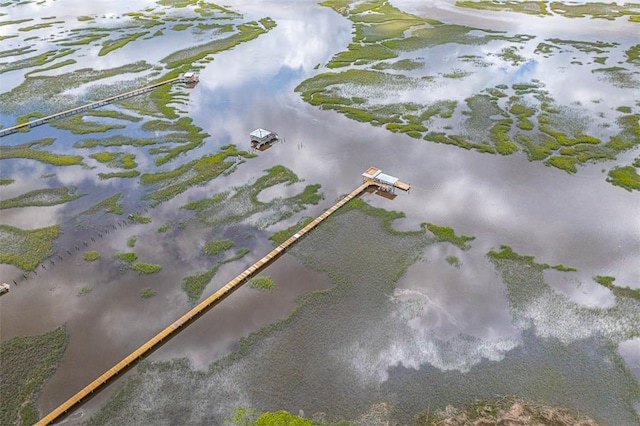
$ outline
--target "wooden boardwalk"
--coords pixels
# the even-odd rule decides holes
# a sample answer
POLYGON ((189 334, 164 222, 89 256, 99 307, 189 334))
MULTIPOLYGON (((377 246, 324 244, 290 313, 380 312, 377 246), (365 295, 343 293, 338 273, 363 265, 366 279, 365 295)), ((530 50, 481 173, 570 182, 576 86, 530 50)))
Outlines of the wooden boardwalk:
POLYGON ((5 128, 0 129, 0 137, 7 136, 18 132, 23 129, 36 127, 47 123, 52 120, 58 119, 73 115, 92 109, 98 108, 108 104, 142 94, 148 92, 166 84, 170 84, 178 82, 189 82, 184 77, 180 76, 175 78, 169 79, 127 92, 123 93, 81 106, 40 118, 24 123, 5 128))
POLYGON ((211 307, 223 299, 268 265, 301 237, 310 231, 337 210, 352 199, 358 196, 372 186, 380 186, 376 182, 366 181, 327 210, 251 266, 238 275, 224 286, 208 297, 119 362, 36 423, 37 426, 50 424, 76 406, 101 387, 111 380, 121 372, 127 370, 130 366, 149 353, 167 339, 171 337, 211 307))

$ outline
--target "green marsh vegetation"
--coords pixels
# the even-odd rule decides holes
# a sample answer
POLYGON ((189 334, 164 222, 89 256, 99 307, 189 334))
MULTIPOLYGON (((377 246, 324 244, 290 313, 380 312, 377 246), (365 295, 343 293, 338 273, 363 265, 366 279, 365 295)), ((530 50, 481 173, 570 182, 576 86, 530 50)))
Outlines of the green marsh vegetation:
POLYGON ((15 179, 9 178, 0 178, 0 186, 6 186, 10 185, 15 182, 15 179))
POLYGON ((582 4, 574 4, 566 2, 526 1, 510 1, 497 3, 493 1, 484 0, 474 1, 468 1, 456 1, 455 5, 459 7, 483 10, 502 11, 506 11, 537 15, 561 15, 570 18, 580 18, 587 17, 613 20, 620 17, 628 16, 630 22, 640 22, 640 6, 636 3, 621 4, 598 2, 589 2, 582 4))
POLYGON ((86 120, 83 115, 78 114, 69 117, 53 120, 48 124, 59 129, 68 130, 75 134, 84 134, 102 132, 106 132, 115 129, 122 129, 126 127, 124 124, 109 123, 111 124, 97 122, 90 120, 86 120))
POLYGON ((250 279, 247 283, 250 287, 258 290, 273 291, 275 287, 275 285, 271 277, 267 276, 257 276, 250 279))
POLYGON ((594 277, 594 281, 612 291, 616 297, 621 297, 632 298, 636 300, 640 301, 640 289, 637 288, 633 289, 629 287, 622 287, 615 284, 614 285, 615 277, 607 276, 598 276, 600 275, 594 277))
POLYGON ((453 244, 462 250, 468 250, 472 247, 467 242, 474 240, 475 237, 463 235, 458 236, 452 228, 444 226, 440 226, 429 223, 424 223, 420 225, 425 229, 429 231, 436 236, 438 242, 449 242, 453 244))
POLYGON ((37 398, 46 381, 53 375, 68 345, 69 337, 67 329, 63 326, 46 333, 34 336, 15 337, 0 344, 0 359, 2 366, 2 379, 0 383, 0 398, 3 402, 0 411, 0 423, 5 425, 18 424, 27 425, 34 424, 40 417, 37 406, 37 398))
POLYGON ((289 238, 294 235, 294 233, 303 228, 311 222, 313 221, 313 218, 307 217, 302 219, 295 224, 289 227, 276 232, 269 236, 269 240, 272 241, 273 245, 277 246, 285 242, 289 238))
POLYGON ((104 180, 114 178, 134 178, 139 176, 140 172, 136 170, 129 170, 125 171, 115 172, 102 173, 98 173, 98 177, 102 180, 104 180))
POLYGON ((135 247, 135 245, 137 240, 137 236, 133 235, 134 236, 130 236, 127 240, 127 247, 131 248, 135 247))
POLYGON ((15 208, 31 206, 49 206, 66 203, 67 202, 72 201, 87 194, 76 193, 76 188, 70 187, 58 187, 56 188, 46 188, 30 191, 14 198, 0 200, 0 209, 15 208))
MULTIPOLYGON (((459 62, 482 68, 499 66, 475 55, 461 54, 448 70, 435 77, 421 72, 419 63, 411 59, 388 60, 407 52, 448 44, 459 46, 492 46, 502 42, 495 55, 510 66, 521 66, 527 59, 528 47, 535 48, 534 55, 548 56, 573 53, 576 57, 598 55, 591 71, 601 80, 622 88, 640 87, 640 82, 633 69, 620 67, 598 68, 599 64, 621 47, 619 42, 574 40, 551 38, 541 41, 528 34, 510 34, 453 24, 447 24, 406 13, 381 0, 362 3, 347 1, 327 1, 321 4, 332 8, 350 19, 353 24, 353 40, 346 51, 337 54, 326 66, 330 69, 349 65, 349 70, 324 72, 304 81, 295 89, 305 101, 322 109, 334 110, 352 119, 384 127, 389 131, 432 142, 448 144, 483 153, 509 155, 519 152, 525 153, 530 161, 541 161, 547 166, 559 168, 569 173, 576 173, 581 164, 615 159, 617 154, 640 144, 640 135, 634 114, 627 110, 616 111, 627 115, 615 117, 619 134, 608 132, 605 138, 585 133, 591 111, 579 106, 560 104, 549 95, 543 83, 537 80, 525 81, 508 86, 504 84, 486 88, 459 103, 449 100, 435 100, 432 104, 410 103, 393 103, 397 93, 427 90, 431 84, 452 84, 442 80, 468 78, 469 66, 460 69, 459 62), (385 103, 379 99, 391 99, 385 103)), ((549 6, 533 2, 497 4, 488 2, 464 3, 460 6, 503 9, 516 8, 523 12, 536 14, 547 13, 549 6)), ((638 48, 634 45, 625 52, 628 64, 633 65, 638 48)), ((611 122, 602 114, 599 119, 602 128, 611 128, 611 122)))
POLYGON ((107 164, 108 166, 116 168, 132 169, 137 167, 137 163, 135 161, 135 154, 130 153, 116 152, 97 152, 99 153, 90 154, 89 157, 94 159, 101 163, 107 164))
POLYGON ((65 48, 60 50, 54 50, 42 53, 31 57, 0 64, 0 74, 11 71, 33 67, 37 66, 41 66, 73 53, 76 51, 70 48, 65 48))
POLYGON ((53 144, 56 138, 44 138, 17 145, 0 145, 0 160, 15 158, 22 158, 35 160, 44 163, 58 166, 83 165, 83 157, 79 155, 56 154, 51 152, 35 149, 33 147, 49 146, 53 144))
POLYGON ((206 270, 197 273, 197 274, 183 278, 182 287, 188 297, 189 303, 194 304, 198 301, 207 286, 211 281, 221 266, 227 263, 233 262, 242 258, 251 251, 247 248, 239 248, 233 256, 217 261, 213 266, 206 270))
POLYGON ((107 40, 102 43, 102 47, 97 56, 103 56, 130 43, 143 36, 149 34, 149 31, 144 31, 126 35, 120 38, 115 39, 111 40, 107 40))
POLYGON ((140 178, 141 183, 150 187, 151 191, 146 194, 145 198, 150 200, 151 205, 155 206, 174 197, 179 194, 194 186, 202 185, 217 177, 227 170, 235 165, 238 158, 251 158, 256 155, 243 150, 237 150, 235 145, 224 145, 218 153, 211 155, 207 155, 195 160, 185 163, 170 171, 143 174, 140 178))
POLYGON ((162 266, 158 264, 154 264, 143 262, 137 261, 138 257, 136 253, 132 252, 118 252, 115 254, 115 258, 120 261, 120 271, 123 273, 129 270, 133 270, 137 272, 141 275, 146 274, 151 274, 159 272, 162 270, 162 266))
POLYGON ((95 214, 100 212, 105 213, 111 213, 120 215, 123 213, 122 209, 122 205, 120 201, 119 201, 122 195, 121 191, 114 194, 104 199, 88 209, 79 214, 78 216, 95 214))
POLYGON ((632 165, 626 166, 618 166, 608 171, 607 181, 614 185, 619 186, 629 191, 635 190, 640 191, 640 174, 637 172, 640 167, 640 161, 636 160, 632 165))
POLYGON ((215 240, 207 242, 203 248, 203 252, 208 255, 216 255, 229 249, 234 246, 234 242, 229 239, 224 239, 222 240, 215 240))
POLYGON ((452 266, 458 268, 461 266, 461 262, 459 258, 456 256, 452 255, 445 257, 446 262, 452 266))
MULTIPOLYGON (((435 241, 421 230, 388 232, 385 227, 402 214, 372 207, 360 199, 354 199, 319 226, 320 232, 313 232, 291 247, 290 252, 311 268, 326 273, 333 284, 331 288, 306 295, 298 300, 298 305, 288 317, 264 327, 242 339, 236 352, 220 360, 212 360, 208 371, 193 368, 186 359, 155 363, 143 361, 136 372, 89 423, 95 425, 126 422, 149 423, 148 413, 201 413, 191 407, 213 407, 252 388, 261 391, 255 404, 281 406, 285 400, 300 403, 300 389, 286 385, 299 383, 300 370, 310 379, 304 383, 305 395, 330 387, 320 400, 309 399, 327 407, 336 392, 347 406, 361 404, 354 417, 366 410, 370 400, 380 401, 380 388, 370 394, 360 386, 361 393, 348 391, 363 377, 354 373, 351 364, 337 370, 335 360, 325 354, 343 352, 350 361, 354 348, 365 343, 367 336, 394 335, 405 332, 407 327, 395 328, 397 301, 392 301, 396 284, 406 272, 424 253, 425 247, 435 241), (152 398, 150 408, 148 395, 162 395, 161 399, 152 398), (284 388, 273 388, 272 383, 285 384, 284 388), (371 262, 382 258, 385 262, 371 262)), ((511 251, 498 260, 500 273, 511 271, 518 276, 508 285, 516 301, 529 292, 550 297, 551 305, 539 304, 555 331, 562 332, 567 324, 561 315, 578 312, 576 343, 565 343, 553 338, 538 338, 533 334, 547 329, 531 325, 526 309, 532 305, 525 301, 515 305, 516 316, 526 317, 523 348, 509 351, 501 361, 482 362, 466 373, 428 369, 405 375, 400 383, 385 382, 382 392, 393 394, 409 390, 417 396, 404 407, 421 407, 428 398, 434 411, 451 403, 450 395, 441 395, 441 387, 426 396, 424 384, 450 386, 455 383, 456 395, 473 400, 479 388, 465 394, 471 380, 489 394, 495 394, 496 377, 500 382, 500 393, 517 394, 530 392, 533 386, 536 400, 557 401, 558 394, 570 406, 588 407, 587 413, 607 412, 614 424, 632 423, 638 385, 617 352, 616 342, 627 337, 637 323, 637 305, 621 305, 619 309, 602 313, 600 309, 581 308, 556 295, 544 281, 535 261, 511 251), (600 325, 613 344, 583 337, 583 332, 599 335, 600 325), (636 314, 628 319, 624 317, 635 309, 636 314), (609 331, 610 319, 614 322, 613 332, 609 331)), ((239 419, 246 415, 253 416, 253 411, 248 409, 241 412, 239 419)), ((214 275, 199 276, 205 285, 214 275)), ((199 423, 203 417, 192 417, 194 423, 199 423)))
POLYGON ((91 287, 87 286, 82 286, 78 291, 76 295, 79 297, 81 297, 91 293, 92 289, 91 287))
POLYGON ((151 223, 152 220, 150 216, 144 215, 140 213, 136 212, 137 213, 130 213, 127 218, 135 223, 140 223, 142 224, 147 223, 151 223))
POLYGON ((290 185, 299 182, 299 178, 290 170, 283 166, 279 165, 266 170, 265 174, 256 179, 253 183, 238 187, 231 191, 216 194, 211 197, 187 203, 182 208, 194 211, 201 223, 210 226, 240 221, 260 212, 271 211, 270 215, 261 219, 257 226, 264 228, 292 216, 292 215, 305 209, 307 204, 317 204, 322 198, 318 185, 307 185, 302 192, 287 198, 279 198, 266 202, 259 201, 258 196, 261 191, 279 184, 290 185))
POLYGON ((41 262, 54 254, 53 243, 60 233, 60 225, 54 225, 49 227, 27 230, 22 229, 7 225, 0 225, 0 263, 4 263, 11 264, 25 271, 33 271, 41 262))
POLYGON ((156 295, 156 291, 149 287, 145 287, 141 289, 139 293, 141 298, 143 299, 147 299, 155 296, 156 295))
POLYGON ((98 260, 101 256, 99 252, 95 250, 88 250, 90 251, 86 251, 83 256, 83 259, 87 261, 93 261, 98 260))

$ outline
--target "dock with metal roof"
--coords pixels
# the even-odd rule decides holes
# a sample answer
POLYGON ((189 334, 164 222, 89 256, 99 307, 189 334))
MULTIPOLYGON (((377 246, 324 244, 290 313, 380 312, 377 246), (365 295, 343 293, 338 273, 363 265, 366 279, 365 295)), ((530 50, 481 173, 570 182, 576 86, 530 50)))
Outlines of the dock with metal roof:
POLYGON ((405 183, 401 181, 397 178, 393 176, 384 173, 374 166, 370 167, 362 174, 364 182, 370 182, 374 184, 378 185, 379 189, 386 191, 393 192, 396 188, 404 191, 409 192, 411 188, 410 184, 405 183))

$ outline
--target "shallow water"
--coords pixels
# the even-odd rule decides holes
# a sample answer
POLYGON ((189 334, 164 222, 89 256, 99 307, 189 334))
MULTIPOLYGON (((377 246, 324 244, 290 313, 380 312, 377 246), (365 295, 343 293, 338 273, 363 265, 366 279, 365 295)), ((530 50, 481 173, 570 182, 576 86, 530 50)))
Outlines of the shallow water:
MULTIPOLYGON (((305 104, 293 90, 301 81, 325 70, 321 67, 350 42, 351 23, 331 10, 309 1, 260 3, 241 1, 233 3, 245 21, 270 15, 279 25, 269 33, 220 54, 201 71, 201 81, 189 94, 186 114, 211 135, 203 146, 162 167, 167 170, 232 142, 248 150, 248 133, 259 126, 274 130, 286 139, 239 166, 236 172, 195 188, 147 212, 153 219, 152 225, 118 225, 124 217, 103 215, 93 230, 77 230, 69 219, 112 193, 123 191, 124 214, 144 209, 138 179, 99 181, 96 173, 108 170, 102 165, 93 171, 78 166, 54 167, 29 160, 2 160, 2 177, 13 176, 17 182, 0 190, 3 199, 45 186, 72 185, 91 195, 61 206, 0 210, 1 223, 27 228, 63 223, 65 232, 57 246, 64 259, 22 282, 0 299, 1 339, 46 332, 66 322, 72 339, 58 371, 44 388, 39 403, 42 414, 49 411, 188 309, 187 299, 181 288, 182 278, 214 264, 198 251, 205 240, 229 238, 253 251, 242 260, 223 266, 204 293, 211 293, 269 250, 268 234, 243 223, 229 229, 203 231, 195 228, 161 234, 155 230, 169 220, 178 221, 187 216, 181 205, 253 180, 273 165, 284 164, 308 184, 320 183, 326 199, 267 232, 287 226, 302 216, 316 216, 359 183, 361 173, 372 164, 412 185, 411 194, 400 194, 393 201, 366 195, 369 204, 406 213, 395 225, 400 229, 416 230, 422 221, 453 227, 458 234, 476 236, 468 253, 447 245, 429 246, 423 254, 424 261, 411 264, 392 296, 401 307, 403 300, 417 300, 429 307, 427 315, 411 320, 406 336, 426 336, 423 347, 399 339, 378 341, 379 347, 359 348, 363 364, 379 356, 367 376, 384 388, 350 406, 336 402, 335 413, 353 417, 384 396, 397 395, 398 406, 414 406, 421 390, 402 392, 403 379, 417 387, 422 374, 441 375, 444 383, 457 373, 460 387, 468 378, 462 372, 504 357, 526 363, 549 344, 515 330, 501 281, 483 254, 506 243, 519 253, 534 255, 537 261, 574 266, 579 272, 547 277, 557 291, 586 306, 609 306, 612 297, 590 281, 594 275, 615 275, 617 285, 639 287, 640 225, 638 195, 610 185, 601 170, 637 157, 638 149, 620 156, 620 161, 585 165, 575 175, 527 161, 523 153, 502 158, 409 138, 305 104), (141 261, 163 264, 163 271, 156 276, 138 276, 134 271, 119 274, 115 251, 136 251, 141 261), (467 359, 454 350, 441 357, 423 349, 429 340, 455 339, 461 335, 472 337, 463 348, 476 348, 478 357, 467 359), (90 264, 81 259, 87 248, 99 250, 107 260, 90 264), (142 287, 153 287, 158 295, 145 301, 137 294, 142 287), (459 257, 462 266, 456 269, 444 260, 449 254, 459 257), (126 248, 126 239, 137 234, 136 249, 126 248), (79 298, 77 291, 86 284, 94 290, 79 298), (42 174, 55 172, 56 178, 41 178, 42 174)), ((327 276, 312 270, 287 254, 264 273, 274 277, 278 290, 269 295, 244 287, 153 354, 152 361, 188 357, 198 370, 234 350, 240 337, 291 312, 299 295, 330 286, 327 276)), ((455 83, 455 91, 437 84, 420 94, 423 99, 463 99, 486 87, 538 78, 557 101, 567 104, 581 101, 581 108, 595 113, 639 101, 634 90, 610 89, 592 74, 589 67, 567 64, 570 56, 587 63, 594 54, 570 52, 516 67, 504 66, 502 75, 479 69, 475 75, 455 83)), ((473 26, 538 35, 529 47, 549 37, 633 43, 637 23, 526 16, 455 9, 450 2, 417 3, 408 1, 394 3, 409 11, 473 26)), ((109 68, 144 58, 153 63, 163 57, 161 40, 152 40, 143 53, 133 43, 101 59, 91 48, 69 56, 79 61, 77 67, 109 68)), ((75 150, 72 143, 85 137, 46 126, 2 139, 1 144, 15 144, 53 135, 58 137, 52 151, 86 155, 106 149, 75 150)), ((66 19, 65 30, 82 25, 63 13, 72 1, 10 7, 10 19, 55 15, 66 19)), ((438 60, 427 62, 431 74, 446 73, 455 57, 475 50, 465 45, 454 53, 444 46, 428 52, 438 60)), ((152 5, 109 1, 81 13, 110 16, 152 5)), ((434 399, 434 404, 466 402, 474 391, 462 395, 455 384, 434 399)), ((147 149, 121 148, 136 153, 140 172, 156 171, 147 149)), ((1 75, 0 91, 4 92, 21 82, 25 69, 1 75)), ((638 378, 633 342, 620 344, 620 352, 638 378)), ((296 402, 283 397, 264 403, 264 408, 298 410, 296 402)), ((492 396, 490 375, 477 373, 478 396, 492 396)), ((325 377, 315 388, 319 395, 347 392, 348 385, 338 391, 325 377)), ((15 266, 0 265, 3 281, 21 275, 15 266)), ((82 408, 92 414, 105 400, 97 397, 82 408)), ((275 188, 264 192, 262 200, 291 194, 275 188)), ((3 40, 3 50, 19 46, 21 39, 3 40)), ((15 123, 15 113, 0 115, 1 124, 15 123)), ((482 54, 494 53, 504 46, 495 41, 482 54)), ((166 46, 168 51, 183 41, 186 31, 166 46)), ((127 133, 140 134, 139 123, 128 124, 127 133)), ((236 401, 248 404, 267 400, 257 396, 236 401)), ((11 32, 9 26, 0 28, 1 35, 11 32)), ((622 56, 615 50, 610 63, 622 56)), ((313 403, 314 410, 331 411, 313 403)), ((355 370, 348 364, 339 371, 355 370)), ((43 29, 23 37, 53 30, 43 29)), ((45 74, 67 71, 66 67, 45 74)), ((571 402, 558 397, 558 404, 571 402)))

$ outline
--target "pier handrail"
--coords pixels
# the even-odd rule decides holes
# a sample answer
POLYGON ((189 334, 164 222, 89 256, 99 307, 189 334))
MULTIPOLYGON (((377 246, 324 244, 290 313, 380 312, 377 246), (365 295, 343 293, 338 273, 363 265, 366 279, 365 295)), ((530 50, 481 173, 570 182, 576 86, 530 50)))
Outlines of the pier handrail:
POLYGON ((52 120, 72 115, 88 110, 97 108, 118 100, 124 99, 144 93, 166 84, 183 81, 183 77, 176 77, 174 78, 151 84, 147 86, 112 96, 87 104, 43 117, 24 123, 5 128, 0 128, 0 137, 2 137, 16 133, 23 128, 33 128, 47 123, 52 120))

